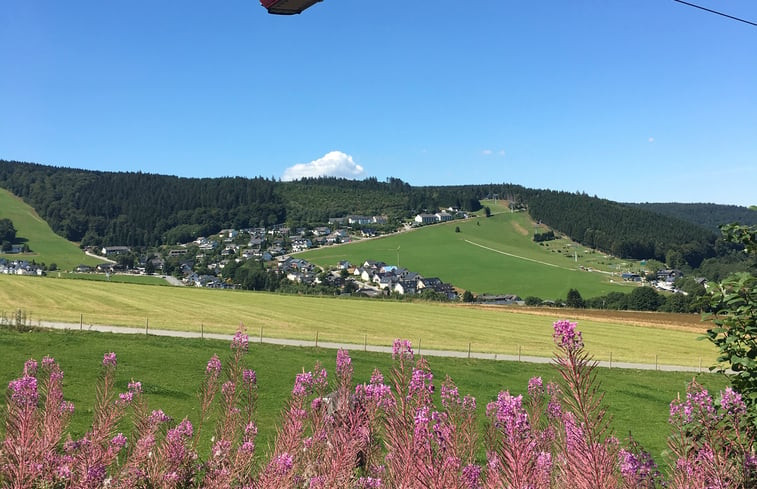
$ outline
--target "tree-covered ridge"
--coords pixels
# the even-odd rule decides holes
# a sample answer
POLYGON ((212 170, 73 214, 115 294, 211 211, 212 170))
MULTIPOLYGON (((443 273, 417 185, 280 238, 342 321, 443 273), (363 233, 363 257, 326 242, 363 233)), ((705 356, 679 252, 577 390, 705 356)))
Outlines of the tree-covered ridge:
POLYGON ((664 218, 650 211, 580 194, 550 191, 541 191, 529 201, 529 211, 532 217, 568 235, 571 239, 590 247, 610 252, 616 256, 639 259, 652 258, 665 262, 671 252, 680 253, 686 263, 695 268, 705 259, 715 255, 716 235, 700 227, 675 218, 664 218))
POLYGON ((21 197, 46 219, 54 231, 72 241, 98 245, 118 243, 133 246, 146 246, 190 240, 200 235, 207 235, 224 228, 246 228, 287 222, 293 225, 327 222, 330 217, 342 217, 349 214, 384 215, 396 218, 407 217, 416 212, 452 205, 467 210, 480 210, 476 186, 446 187, 413 187, 397 179, 379 183, 374 177, 361 181, 331 178, 314 178, 291 182, 279 182, 263 178, 188 178, 144 173, 91 171, 0 160, 0 185, 21 197))
POLYGON ((480 189, 474 186, 413 187, 399 179, 391 178, 384 182, 380 182, 374 177, 363 180, 351 180, 328 177, 307 178, 296 181, 280 183, 277 188, 278 193, 286 204, 288 222, 298 224, 327 222, 330 217, 342 217, 349 214, 374 215, 386 215, 390 218, 405 218, 424 211, 434 211, 441 207, 451 206, 468 211, 476 211, 480 209, 480 189))
POLYGON ((698 267, 705 259, 730 252, 716 246, 716 235, 698 226, 646 210, 580 194, 527 188, 511 184, 501 184, 415 187, 393 177, 384 182, 372 177, 361 181, 332 178, 310 178, 292 182, 284 182, 263 178, 190 178, 142 173, 90 171, 0 160, 0 185, 24 199, 48 222, 54 231, 70 240, 95 245, 149 246, 165 243, 183 242, 227 228, 242 228, 284 223, 295 225, 323 223, 331 217, 342 217, 349 214, 386 215, 391 218, 410 217, 416 213, 451 206, 470 211, 481 210, 480 198, 497 198, 515 203, 517 208, 526 208, 533 218, 585 245, 626 258, 654 258, 675 266, 682 265, 698 267))
POLYGON ((724 205, 708 203, 634 203, 626 205, 636 206, 660 214, 676 218, 702 226, 716 233, 721 225, 737 222, 746 225, 757 225, 757 209, 733 205, 724 205))
POLYGON ((212 178, 197 179, 139 173, 119 173, 79 170, 24 163, 0 161, 0 185, 23 198, 48 222, 54 231, 72 241, 81 241, 86 244, 121 244, 139 246, 155 245, 187 236, 214 232, 223 227, 248 227, 282 222, 286 218, 285 206, 274 190, 275 182, 262 178, 212 178))

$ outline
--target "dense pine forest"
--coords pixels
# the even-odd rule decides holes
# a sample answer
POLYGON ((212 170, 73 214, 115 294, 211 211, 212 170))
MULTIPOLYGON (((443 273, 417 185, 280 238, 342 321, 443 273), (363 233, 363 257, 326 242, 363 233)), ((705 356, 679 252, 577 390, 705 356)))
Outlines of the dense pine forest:
POLYGON ((732 205, 723 205, 707 203, 639 203, 626 205, 636 206, 660 214, 676 218, 705 227, 715 232, 719 232, 719 226, 726 223, 737 222, 744 225, 757 225, 757 211, 749 208, 732 205))
MULTIPOLYGON (((495 197, 506 199, 527 210, 534 219, 581 243, 625 258, 655 259, 673 266, 699 267, 716 257, 739 262, 733 246, 722 243, 710 222, 701 225, 660 214, 641 206, 624 205, 584 194, 533 189, 511 184, 502 184, 417 187, 394 178, 382 182, 373 177, 361 181, 332 178, 313 178, 286 183, 261 177, 190 178, 142 173, 92 171, 0 160, 0 186, 21 197, 45 219, 56 233, 83 245, 114 245, 147 246, 188 241, 229 227, 242 228, 284 223, 295 225, 324 223, 331 217, 342 217, 349 214, 385 215, 392 219, 412 217, 415 213, 451 206, 470 211, 481 210, 480 199, 495 197)), ((728 223, 734 214, 726 212, 716 218, 728 223)))

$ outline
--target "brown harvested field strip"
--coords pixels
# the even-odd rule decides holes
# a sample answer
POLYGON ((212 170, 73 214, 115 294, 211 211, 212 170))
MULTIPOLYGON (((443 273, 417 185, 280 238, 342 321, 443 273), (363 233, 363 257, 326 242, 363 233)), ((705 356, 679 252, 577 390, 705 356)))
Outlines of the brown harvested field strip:
POLYGON ((690 314, 632 311, 602 310, 559 308, 547 308, 512 306, 477 306, 485 308, 497 307, 504 312, 552 317, 562 317, 566 316, 580 320, 590 320, 601 321, 662 329, 700 333, 704 334, 712 323, 702 320, 701 314, 690 314))

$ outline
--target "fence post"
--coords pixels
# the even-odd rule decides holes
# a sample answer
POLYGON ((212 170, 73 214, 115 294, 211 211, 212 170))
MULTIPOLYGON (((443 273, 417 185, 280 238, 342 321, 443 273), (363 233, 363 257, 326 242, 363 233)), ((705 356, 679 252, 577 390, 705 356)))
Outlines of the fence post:
POLYGON ((315 346, 317 349, 318 345, 318 339, 319 333, 317 329, 315 337, 315 346))
POLYGON ((521 362, 521 348, 522 348, 519 344, 518 346, 518 362, 521 362))
POLYGON ((702 359, 700 356, 699 361, 699 366, 698 373, 701 373, 702 367, 702 359))
POLYGON ((418 354, 421 355, 421 340, 422 342, 421 338, 419 338, 418 345, 418 354))
POLYGON ((205 323, 201 322, 201 339, 204 339, 204 324, 205 323))
POLYGON ((468 359, 470 359, 471 355, 471 344, 469 341, 468 346, 468 359))
POLYGON ((263 327, 261 324, 260 329, 260 333, 259 338, 261 345, 263 342, 263 327))
POLYGON ((655 354, 655 370, 658 370, 658 356, 659 355, 655 354))
POLYGON ((609 361, 609 367, 611 370, 612 366, 612 352, 610 352, 609 361))
POLYGON ((80 314, 80 331, 83 330, 83 314, 84 313, 80 314))
POLYGON ((148 335, 149 325, 149 317, 146 318, 145 329, 145 334, 148 335))

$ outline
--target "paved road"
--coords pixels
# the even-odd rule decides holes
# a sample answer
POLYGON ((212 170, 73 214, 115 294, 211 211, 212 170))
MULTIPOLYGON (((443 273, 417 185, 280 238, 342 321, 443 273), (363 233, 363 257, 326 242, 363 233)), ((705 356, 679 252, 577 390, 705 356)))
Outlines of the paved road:
MULTIPOLYGON (((250 341, 271 344, 299 347, 318 347, 330 349, 343 349, 355 351, 366 351, 392 354, 392 347, 362 344, 313 341, 250 336, 250 341)), ((552 359, 545 357, 527 356, 446 350, 416 349, 415 353, 427 356, 458 358, 466 358, 546 364, 552 363, 552 359)), ((124 334, 146 334, 146 329, 105 325, 69 323, 40 321, 38 327, 67 330, 81 330, 124 334)), ((628 369, 653 370, 676 372, 707 372, 707 368, 671 365, 659 365, 638 363, 597 361, 600 367, 628 369)), ((147 332, 151 335, 184 338, 205 338, 231 341, 233 335, 225 334, 153 329, 148 327, 147 332)))

